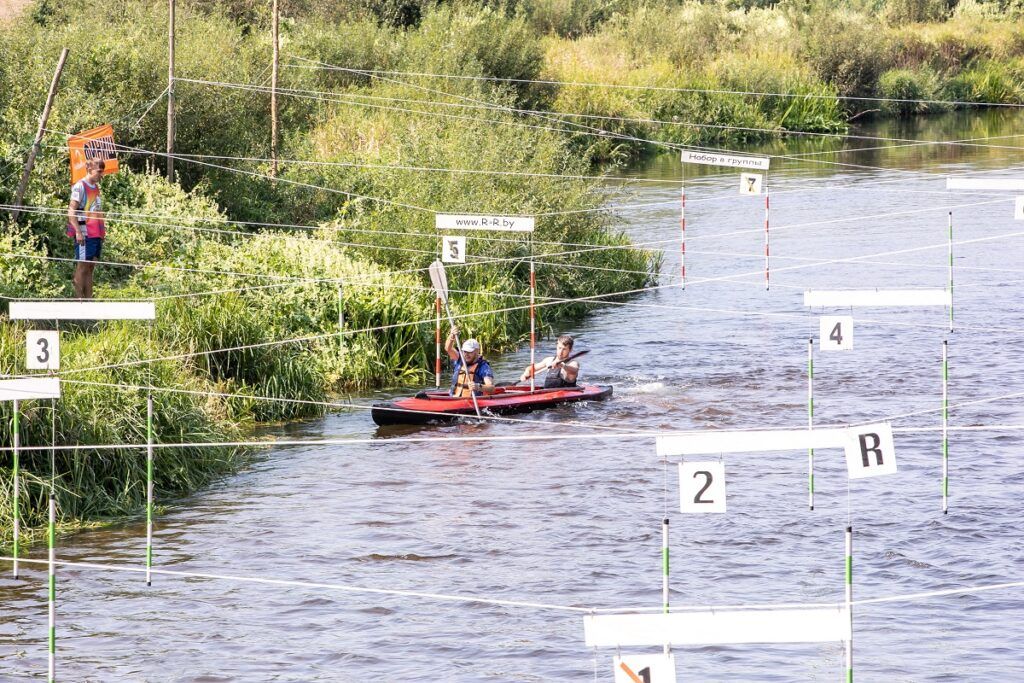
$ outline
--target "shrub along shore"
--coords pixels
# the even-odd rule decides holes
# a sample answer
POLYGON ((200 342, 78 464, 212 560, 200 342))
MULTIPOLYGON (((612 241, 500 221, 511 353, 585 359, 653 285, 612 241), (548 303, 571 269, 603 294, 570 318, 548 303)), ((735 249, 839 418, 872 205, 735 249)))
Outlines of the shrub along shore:
MULTIPOLYGON (((438 250, 432 212, 537 215, 538 295, 571 300, 643 288, 657 279, 658 255, 632 246, 605 210, 608 188, 590 177, 604 167, 681 144, 738 143, 796 132, 843 133, 853 118, 923 114, 964 105, 843 99, 838 96, 1024 103, 1024 30, 1009 9, 983 3, 892 2, 869 4, 554 0, 438 3, 403 0, 283 3, 279 179, 269 178, 269 38, 267 9, 241 0, 178 2, 175 182, 164 179, 166 56, 166 4, 140 0, 86 6, 82 0, 39 0, 20 18, 0 26, 0 202, 10 204, 61 45, 72 49, 25 202, 31 209, 16 223, 0 218, 0 295, 8 298, 71 297, 69 253, 63 232, 68 190, 66 134, 111 122, 124 153, 121 172, 103 181, 110 237, 97 273, 97 298, 157 299, 157 322, 69 326, 62 333, 64 396, 56 405, 26 402, 21 427, 25 445, 70 444, 137 444, 145 441, 146 386, 153 385, 158 442, 225 441, 251 434, 254 424, 316 416, 346 390, 426 382, 433 358, 433 299, 424 270, 438 250), (795 94, 785 98, 753 96, 746 92, 795 94)), ((481 234, 470 239, 470 253, 484 263, 451 269, 449 279, 465 331, 481 339, 491 353, 516 347, 528 331, 526 240, 481 234)), ((139 514, 146 494, 142 450, 57 452, 58 506, 65 527, 139 514)), ((237 449, 191 448, 157 454, 157 496, 162 500, 194 490, 246 461, 237 449)), ((44 523, 50 453, 24 454, 23 517, 32 529, 44 523)), ((0 375, 24 372, 24 324, 0 320, 0 375)), ((11 540, 11 460, 0 457, 0 545, 11 540)), ((569 302, 538 310, 543 331, 589 311, 592 304, 569 302)), ((11 405, 0 403, 0 446, 11 443, 11 405)))

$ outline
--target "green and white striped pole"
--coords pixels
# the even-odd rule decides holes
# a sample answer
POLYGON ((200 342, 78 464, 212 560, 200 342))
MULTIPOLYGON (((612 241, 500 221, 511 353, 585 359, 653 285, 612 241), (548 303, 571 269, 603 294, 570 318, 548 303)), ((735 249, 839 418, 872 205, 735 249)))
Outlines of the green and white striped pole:
POLYGON ((154 489, 153 474, 154 470, 153 455, 153 401, 151 393, 147 398, 147 496, 146 513, 147 517, 146 532, 146 580, 147 586, 151 586, 152 548, 153 524, 153 497, 154 489))
POLYGON ((942 348, 942 446, 943 453, 942 470, 942 499, 943 513, 948 515, 948 498, 949 488, 948 465, 949 450, 948 437, 948 340, 944 340, 942 348))
POLYGON ((845 534, 846 555, 845 566, 845 603, 850 622, 850 631, 849 638, 846 644, 846 657, 847 683, 852 683, 853 679, 853 610, 852 606, 853 596, 852 571, 853 571, 852 548, 852 526, 847 526, 845 534))
MULTIPOLYGON (((663 586, 663 610, 665 614, 669 614, 669 520, 667 517, 663 519, 662 550, 663 586)), ((670 651, 670 644, 666 642, 664 646, 664 652, 667 656, 670 651)))
POLYGON ((953 234, 952 211, 948 212, 948 257, 949 261, 948 266, 949 294, 949 332, 953 331, 953 248, 953 234))
POLYGON ((52 488, 49 498, 48 529, 48 669, 48 682, 53 683, 55 679, 55 645, 56 641, 55 632, 56 577, 55 548, 56 501, 52 488))
POLYGON ((20 484, 20 465, 19 460, 20 438, 20 403, 16 398, 13 402, 13 427, 12 432, 13 460, 12 464, 13 474, 13 490, 12 501, 13 523, 13 578, 18 579, 19 568, 20 526, 20 510, 19 506, 20 484))
MULTIPOLYGON (((813 430, 813 338, 808 338, 808 353, 807 357, 808 379, 807 398, 808 408, 808 429, 813 430)), ((808 491, 809 497, 808 501, 810 510, 814 510, 814 448, 808 448, 808 491)))

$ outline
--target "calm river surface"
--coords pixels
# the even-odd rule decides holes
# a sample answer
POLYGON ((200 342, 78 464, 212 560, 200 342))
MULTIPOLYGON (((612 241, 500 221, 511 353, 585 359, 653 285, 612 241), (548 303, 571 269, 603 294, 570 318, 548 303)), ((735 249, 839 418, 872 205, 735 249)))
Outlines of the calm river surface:
MULTIPOLYGON (((157 567, 175 570, 483 597, 585 607, 657 607, 661 598, 661 519, 671 517, 672 604, 682 606, 842 601, 845 526, 854 526, 854 597, 862 599, 1024 580, 1022 431, 984 430, 950 432, 950 514, 941 513, 941 434, 899 429, 940 426, 942 341, 949 339, 950 404, 1024 392, 1024 222, 1013 220, 1013 194, 946 191, 945 176, 973 172, 1002 177, 1024 174, 1024 117, 993 115, 939 119, 860 130, 867 135, 946 140, 1017 135, 984 141, 1002 148, 922 145, 830 155, 828 143, 778 144, 751 152, 812 156, 774 160, 770 176, 773 233, 771 289, 763 287, 763 198, 739 196, 736 170, 688 167, 687 287, 653 289, 622 304, 598 307, 575 327, 586 381, 615 385, 613 400, 525 416, 525 422, 378 431, 362 410, 277 429, 282 438, 375 438, 372 444, 273 448, 245 471, 168 508, 158 518, 154 544, 157 567), (818 315, 801 304, 804 289, 945 287, 947 283, 947 213, 952 209, 955 238, 955 324, 950 335, 945 308, 856 309, 853 351, 815 354, 816 424, 860 423, 926 410, 927 414, 893 419, 899 472, 894 476, 848 481, 841 450, 821 450, 816 457, 816 509, 808 511, 806 451, 725 455, 729 511, 723 515, 681 515, 675 466, 660 462, 653 438, 613 440, 614 431, 805 427, 807 339, 818 334, 818 315), (608 440, 399 443, 402 436, 511 436, 529 434, 592 434, 601 431, 608 440)), ((156 576, 150 589, 138 574, 62 569, 58 581, 58 678, 69 681, 612 681, 612 650, 587 650, 580 613, 205 579, 156 576)), ((1024 677, 1024 588, 856 606, 854 664, 859 681, 1010 681, 1024 677)), ((829 644, 675 647, 680 681, 837 681, 844 676, 843 646, 829 644)), ((46 679, 46 572, 33 567, 16 583, 5 568, 0 583, 0 680, 46 679)), ((666 250, 661 285, 679 282, 679 162, 675 155, 659 157, 629 174, 659 181, 634 183, 615 203, 668 203, 620 212, 619 223, 636 241, 666 250)), ((141 565, 146 541, 142 523, 76 535, 59 543, 58 559, 141 565)), ((1024 425, 1024 398, 1018 396, 953 409, 951 425, 1024 425)), ((499 381, 515 379, 529 356, 526 349, 494 360, 499 381)), ((358 398, 362 404, 408 391, 398 388, 358 398)), ((876 147, 892 143, 856 139, 850 146, 876 147)))

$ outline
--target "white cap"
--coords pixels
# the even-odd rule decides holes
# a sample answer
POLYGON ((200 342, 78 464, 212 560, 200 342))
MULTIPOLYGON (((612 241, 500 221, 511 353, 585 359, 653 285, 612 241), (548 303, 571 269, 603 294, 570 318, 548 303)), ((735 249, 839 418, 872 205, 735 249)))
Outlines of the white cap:
POLYGON ((480 349, 480 345, 478 341, 472 338, 471 338, 464 341, 462 345, 462 351, 467 353, 481 350, 480 349))

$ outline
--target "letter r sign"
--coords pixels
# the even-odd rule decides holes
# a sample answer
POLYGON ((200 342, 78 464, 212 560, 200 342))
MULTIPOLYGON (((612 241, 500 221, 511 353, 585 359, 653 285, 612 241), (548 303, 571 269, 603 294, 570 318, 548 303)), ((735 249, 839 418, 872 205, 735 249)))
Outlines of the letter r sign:
POLYGON ((845 450, 849 478, 853 479, 894 474, 897 470, 891 424, 887 423, 850 428, 845 450))

